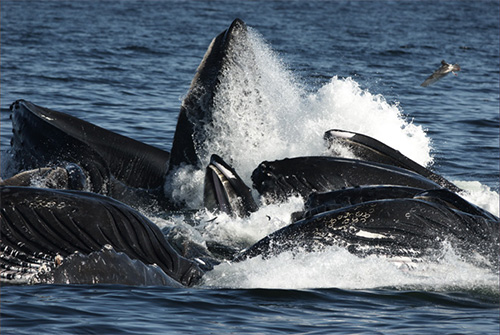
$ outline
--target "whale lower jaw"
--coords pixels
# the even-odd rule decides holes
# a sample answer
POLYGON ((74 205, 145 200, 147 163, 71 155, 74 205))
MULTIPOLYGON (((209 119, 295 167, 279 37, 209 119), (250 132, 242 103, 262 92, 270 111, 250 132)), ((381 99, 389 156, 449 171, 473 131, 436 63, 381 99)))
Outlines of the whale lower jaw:
MULTIPOLYGON (((180 284, 190 286, 196 284, 203 272, 194 261, 184 258, 172 247, 158 227, 143 215, 129 207, 113 199, 93 193, 77 191, 42 189, 26 187, 0 186, 1 206, 0 217, 2 224, 0 228, 2 238, 0 242, 3 251, 0 257, 0 268, 6 270, 4 279, 10 278, 24 280, 46 268, 46 264, 57 264, 57 258, 62 256, 62 262, 76 252, 89 255, 93 252, 101 252, 104 247, 109 245, 117 252, 124 254, 147 265, 155 265, 168 276, 180 284)), ((48 270, 56 268, 50 265, 48 270)))
POLYGON ((224 212, 228 214, 240 217, 248 216, 251 213, 256 211, 258 207, 253 198, 250 189, 242 180, 233 168, 228 165, 218 155, 212 155, 210 162, 206 169, 204 191, 204 205, 206 209, 224 212))
POLYGON ((189 90, 186 96, 183 100, 178 118, 171 151, 171 157, 169 167, 169 171, 173 171, 177 168, 183 165, 191 165, 199 169, 203 168, 201 165, 200 156, 203 152, 203 144, 207 138, 203 127, 212 121, 212 116, 213 101, 218 89, 219 79, 225 63, 229 62, 231 56, 230 52, 234 44, 241 43, 245 41, 247 37, 247 26, 241 19, 235 19, 229 28, 221 33, 213 39, 199 66, 193 79, 189 90))

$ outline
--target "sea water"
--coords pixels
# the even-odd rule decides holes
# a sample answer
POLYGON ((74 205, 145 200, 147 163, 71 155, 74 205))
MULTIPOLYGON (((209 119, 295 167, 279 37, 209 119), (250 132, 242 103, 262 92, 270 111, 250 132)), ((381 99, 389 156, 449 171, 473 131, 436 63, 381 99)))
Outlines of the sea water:
MULTIPOLYGON (((252 62, 238 49, 239 65, 225 69, 208 138, 203 151, 204 164, 214 152, 232 164, 249 186, 251 172, 262 161, 296 156, 328 154, 323 138, 324 131, 334 128, 359 132, 376 138, 454 182, 465 190, 464 197, 498 216, 499 106, 499 11, 498 2, 280 2, 184 2, 180 1, 66 2, 1 2, 1 173, 3 178, 16 171, 9 157, 10 126, 8 104, 20 98, 85 119, 100 126, 169 151, 180 103, 211 39, 239 16, 251 27, 248 46, 255 55, 252 62), (462 65, 457 77, 450 75, 426 89, 418 85, 439 66, 442 58, 462 65)), ((498 301, 500 296, 498 274, 466 263, 449 247, 440 264, 410 263, 374 257, 358 258, 335 246, 321 253, 284 254, 265 260, 255 258, 239 263, 222 263, 205 276, 199 287, 188 289, 146 287, 53 285, 3 286, 0 293, 1 330, 7 333, 211 333, 442 333, 499 333, 498 301)), ((290 222, 290 213, 303 207, 302 199, 292 198, 280 205, 266 205, 248 218, 237 219, 200 210, 198 226, 190 226, 182 215, 165 218, 149 216, 159 227, 179 226, 196 243, 214 240, 236 247, 247 246, 290 222)), ((195 208, 201 208, 204 171, 180 171, 174 182, 175 196, 195 208)))

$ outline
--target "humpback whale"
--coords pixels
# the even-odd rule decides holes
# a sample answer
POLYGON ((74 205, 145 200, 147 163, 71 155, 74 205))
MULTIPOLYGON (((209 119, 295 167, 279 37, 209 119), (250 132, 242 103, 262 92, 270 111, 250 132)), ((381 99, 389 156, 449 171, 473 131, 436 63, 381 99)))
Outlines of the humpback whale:
MULTIPOLYGON (((1 281, 90 283, 99 278, 99 282, 149 285, 192 286, 220 260, 242 261, 255 256, 270 257, 284 251, 315 251, 331 245, 344 247, 354 254, 438 260, 445 243, 450 243, 465 257, 481 256, 485 265, 498 266, 498 218, 468 202, 456 194, 460 189, 444 178, 420 165, 384 144, 365 135, 337 129, 327 131, 324 137, 328 143, 338 142, 349 147, 358 159, 327 156, 304 156, 262 162, 253 171, 251 179, 262 203, 277 203, 297 194, 306 200, 304 211, 292 215, 291 223, 238 253, 229 247, 208 241, 205 249, 162 231, 136 209, 154 205, 166 212, 180 208, 170 200, 163 187, 177 168, 188 165, 200 170, 205 169, 203 204, 210 211, 226 213, 234 217, 246 217, 260 209, 252 191, 224 159, 204 146, 206 138, 204 127, 211 124, 214 98, 217 94, 222 68, 233 60, 231 50, 245 39, 247 32, 246 24, 237 18, 229 28, 213 39, 197 71, 181 107, 170 153, 112 132, 67 114, 36 105, 25 100, 18 100, 11 105, 13 129, 12 148, 21 173, 0 182, 1 205, 0 276, 1 281), (42 182, 44 189, 33 187, 34 179, 42 182), (213 153, 207 165, 202 162, 213 153)), ((232 163, 233 157, 223 157, 232 163)))
MULTIPOLYGON (((8 225, 2 225, 2 237, 0 245, 5 252, 2 259, 3 280, 16 277, 27 278, 43 266, 53 265, 55 257, 61 256, 64 260, 61 266, 70 267, 68 260, 75 264, 84 257, 107 257, 111 259, 128 259, 146 265, 157 264, 165 274, 181 284, 190 286, 197 281, 201 272, 195 264, 179 255, 168 243, 152 223, 124 203, 139 208, 149 207, 152 203, 163 209, 175 208, 164 194, 163 187, 169 172, 182 165, 201 167, 198 155, 203 138, 202 126, 211 120, 211 101, 216 92, 219 71, 227 60, 232 42, 246 32, 246 25, 237 18, 229 28, 213 40, 193 79, 191 87, 182 104, 172 147, 172 154, 107 130, 67 114, 42 107, 25 100, 18 100, 11 105, 13 130, 12 147, 14 158, 22 172, 0 183, 2 195, 2 221, 8 221, 8 225), (43 180, 44 187, 75 190, 73 192, 31 188, 33 179, 43 180), (31 209, 28 204, 40 198, 56 207, 31 209), (122 256, 110 255, 109 246, 122 256), (148 237, 144 232, 137 236, 142 229, 148 230, 148 237), (83 235, 83 241, 77 241, 79 235, 83 235), (145 248, 149 253, 136 249, 145 248), (20 250, 19 243, 25 243, 20 250), (72 170, 78 170, 79 176, 72 170)), ((247 187, 229 175, 231 169, 214 156, 207 170, 218 177, 206 178, 223 190, 212 194, 222 196, 232 187, 241 201, 235 202, 231 197, 218 209, 236 211, 239 216, 256 210, 256 205, 247 187)), ((209 207, 210 192, 206 191, 207 207, 209 207)), ((52 278, 62 269, 54 268, 52 278)))
POLYGON ((170 156, 168 152, 99 127, 93 124, 64 113, 45 108, 24 100, 18 100, 10 105, 13 128, 12 147, 15 160, 22 170, 26 170, 52 166, 75 166, 84 171, 87 180, 85 190, 107 195, 137 207, 155 204, 161 207, 170 206, 163 195, 163 186, 170 156))
POLYGON ((461 189, 441 176, 420 165, 402 154, 398 151, 375 139, 366 135, 349 131, 336 129, 325 132, 324 137, 331 149, 333 143, 340 143, 349 148, 360 160, 369 161, 395 166, 409 170, 419 174, 437 183, 443 187, 456 192, 462 191, 461 189))
POLYGON ((292 195, 299 195, 305 198, 314 192, 321 192, 362 185, 395 185, 415 187, 425 189, 442 188, 438 184, 414 172, 393 166, 366 161, 345 158, 321 156, 307 156, 291 158, 269 162, 262 162, 252 174, 253 186, 269 201, 281 201, 292 195))
MULTIPOLYGON (((309 215, 267 236, 239 254, 235 259, 239 261, 258 256, 267 258, 285 251, 299 252, 304 251, 319 251, 328 246, 344 246, 351 253, 362 256, 375 255, 390 257, 405 257, 411 260, 424 259, 435 261, 441 258, 445 243, 450 243, 459 254, 470 262, 475 262, 480 265, 497 268, 499 260, 499 228, 500 220, 492 215, 468 206, 450 206, 446 201, 442 201, 442 195, 433 190, 418 193, 411 197, 412 191, 400 198, 392 198, 390 193, 385 193, 388 198, 356 202, 335 209, 325 208, 309 209, 309 215)), ((355 197, 359 197, 360 189, 346 189, 341 196, 345 197, 346 193, 353 192, 355 197)), ((467 202, 461 198, 455 200, 455 204, 463 204, 467 202)), ((451 198, 459 198, 454 193, 451 198)), ((331 199, 337 197, 330 194, 331 199)))
POLYGON ((147 206, 153 203, 162 209, 180 208, 164 196, 163 187, 169 175, 179 167, 189 165, 199 169, 203 168, 200 159, 202 145, 205 140, 204 126, 211 124, 213 99, 216 94, 220 74, 224 65, 232 61, 231 52, 235 44, 245 40, 247 32, 246 24, 241 19, 235 19, 229 28, 213 39, 193 78, 190 89, 182 102, 170 153, 157 148, 112 132, 67 114, 45 108, 24 100, 19 100, 11 104, 13 129, 12 146, 16 161, 22 170, 26 170, 53 165, 63 165, 69 162, 79 165, 85 172, 89 181, 88 190, 110 196, 137 208, 147 206))
POLYGON ((251 212, 255 212, 258 208, 252 196, 250 188, 244 182, 234 169, 225 162, 217 155, 212 155, 210 162, 206 168, 204 194, 204 204, 206 209, 213 210, 218 210, 230 214, 234 214, 238 216, 248 216, 251 212))
MULTIPOLYGON (((291 224, 271 234, 234 256, 233 261, 238 262, 257 256, 269 258, 285 251, 299 252, 323 250, 326 246, 340 246, 359 256, 375 255, 387 257, 404 257, 412 261, 422 259, 438 261, 449 242, 463 258, 480 265, 494 268, 498 267, 500 218, 470 203, 452 191, 412 171, 384 164, 331 157, 299 157, 272 162, 263 162, 252 174, 254 185, 268 201, 283 200, 290 195, 297 194, 307 198, 303 212, 293 213, 291 224), (365 186, 353 186, 348 183, 353 180, 365 186)), ((230 189, 225 196, 235 198, 234 189, 230 189)), ((231 170, 231 176, 236 175, 236 171, 231 170)))
POLYGON ((219 76, 223 67, 226 63, 231 62, 231 57, 230 52, 234 44, 241 40, 245 39, 247 32, 246 24, 241 19, 235 19, 227 30, 224 31, 214 38, 209 46, 207 51, 197 70, 196 74, 193 79, 188 93, 182 103, 175 131, 171 152, 170 170, 183 165, 191 165, 201 169, 200 155, 200 151, 205 140, 205 135, 203 131, 203 127, 212 121, 212 111, 213 99, 217 92, 217 87, 219 83, 219 76))
POLYGON ((18 153, 16 158, 21 164, 23 168, 36 168, 60 161, 73 161, 90 173, 93 190, 100 191, 99 186, 111 175, 118 180, 131 187, 144 188, 155 188, 163 185, 168 162, 170 154, 160 149, 115 133, 67 114, 41 107, 24 100, 18 100, 11 105, 13 130, 12 145, 14 153, 18 153))
MULTIPOLYGON (((115 250, 147 265, 155 264, 168 276, 183 285, 191 286, 197 282, 203 273, 195 262, 184 258, 168 243, 158 227, 138 212, 114 199, 93 193, 77 191, 43 189, 9 186, 0 186, 1 204, 1 242, 2 252, 0 256, 1 278, 22 281, 27 281, 43 267, 47 272, 56 267, 56 259, 59 255, 63 259, 77 252, 87 255, 93 252, 101 252, 103 248, 109 245, 115 250)), ((116 274, 118 279, 121 274, 116 274)))

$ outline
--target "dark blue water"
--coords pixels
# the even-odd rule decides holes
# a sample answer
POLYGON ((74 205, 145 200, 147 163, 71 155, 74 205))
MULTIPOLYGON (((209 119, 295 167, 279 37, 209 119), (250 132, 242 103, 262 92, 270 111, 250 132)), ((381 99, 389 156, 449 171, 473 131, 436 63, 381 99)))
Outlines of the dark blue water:
MULTIPOLYGON (((2 177, 11 173, 8 153, 11 131, 8 108, 10 103, 20 98, 76 116, 106 128, 166 150, 170 149, 180 104, 211 39, 238 17, 259 32, 305 90, 313 93, 328 84, 334 76, 352 78, 360 87, 374 95, 380 94, 389 104, 398 104, 407 122, 423 127, 430 141, 435 171, 476 191, 472 199, 498 213, 499 167, 499 52, 500 10, 498 1, 460 2, 364 2, 254 1, 250 2, 118 1, 2 1, 0 5, 1 18, 0 137, 2 177), (426 89, 419 84, 438 67, 442 59, 459 64, 462 68, 457 77, 450 75, 426 89)), ((0 293, 1 333, 58 333, 137 334, 160 333, 291 333, 498 334, 500 330, 498 282, 468 269, 455 279, 441 277, 424 285, 412 285, 414 278, 399 285, 383 285, 384 278, 357 281, 368 273, 361 269, 343 268, 337 273, 326 273, 323 281, 316 278, 305 285, 293 285, 309 273, 316 275, 321 263, 313 262, 300 273, 284 279, 268 275, 275 284, 211 282, 194 289, 146 287, 47 285, 25 286, 3 286, 0 293), (349 273, 354 285, 329 285, 331 277, 341 276, 344 271, 349 273)))
POLYGON ((342 290, 338 289, 316 290, 202 290, 97 286, 43 286, 39 287, 16 287, 2 288, 2 331, 6 333, 72 334, 85 333, 110 334, 172 334, 179 333, 216 334, 253 333, 258 334, 281 333, 285 334, 296 333, 328 334, 335 333, 354 334, 365 333, 420 334, 424 333, 439 334, 496 334, 498 327, 496 300, 488 298, 488 292, 447 293, 430 293, 414 291, 374 290, 342 290))

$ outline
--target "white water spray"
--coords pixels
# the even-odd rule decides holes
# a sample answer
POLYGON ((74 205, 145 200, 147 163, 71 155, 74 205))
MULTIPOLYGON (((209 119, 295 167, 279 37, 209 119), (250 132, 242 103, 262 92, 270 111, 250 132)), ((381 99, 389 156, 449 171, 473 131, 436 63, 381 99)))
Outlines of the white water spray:
POLYGON ((250 29, 248 42, 253 52, 241 52, 234 49, 232 57, 238 59, 238 63, 229 63, 223 71, 214 109, 214 123, 207 131, 209 138, 206 144, 206 152, 214 152, 231 161, 244 180, 248 180, 253 169, 263 160, 273 160, 289 157, 324 154, 325 148, 323 137, 325 131, 335 128, 359 132, 378 139, 424 165, 431 163, 430 142, 422 128, 406 121, 398 105, 389 105, 381 95, 373 95, 361 89, 355 81, 349 78, 344 80, 335 77, 316 92, 308 93, 257 34, 250 29))
POLYGON ((347 250, 337 247, 329 247, 324 252, 310 253, 299 253, 285 252, 266 260, 259 257, 252 258, 240 263, 223 263, 204 276, 204 285, 228 288, 269 288, 292 289, 322 288, 361 289, 368 289, 386 287, 405 289, 413 289, 437 291, 452 288, 470 290, 481 287, 487 287, 498 292, 499 279, 498 274, 486 269, 476 267, 464 261, 449 247, 440 263, 411 263, 404 259, 395 259, 373 256, 363 258, 350 254, 347 250))
MULTIPOLYGON (((213 109, 213 122, 205 127, 207 140, 202 151, 206 155, 200 158, 204 165, 208 163, 211 154, 217 154, 234 167, 246 184, 251 185, 250 175, 260 162, 300 156, 325 155, 326 147, 323 138, 325 131, 334 128, 358 132, 375 138, 396 149, 424 166, 432 163, 430 140, 422 128, 405 119, 398 104, 390 104, 380 95, 374 95, 363 89, 351 78, 341 79, 334 77, 316 92, 307 92, 301 83, 284 65, 277 56, 256 32, 249 28, 248 38, 235 44, 228 61, 222 70, 213 109)), ((192 194, 202 194, 202 184, 198 177, 191 181, 185 177, 193 173, 180 171, 173 181, 174 199, 183 201, 195 207, 201 207, 201 197, 192 194)))
MULTIPOLYGON (((205 128, 207 140, 203 149, 206 155, 200 159, 206 165, 211 154, 216 153, 235 168, 247 185, 251 185, 251 174, 260 162, 298 156, 325 155, 327 150, 323 138, 324 131, 334 128, 362 133, 377 139, 424 166, 432 164, 430 140, 423 129, 405 118, 399 104, 390 104, 380 95, 375 95, 361 88, 352 78, 342 79, 335 77, 317 91, 309 93, 256 33, 250 28, 247 43, 232 50, 232 60, 223 70, 213 108, 213 123, 205 128)), ((481 286, 498 287, 498 276, 489 271, 466 263, 449 250, 440 264, 411 264, 375 256, 360 258, 341 248, 332 247, 323 252, 294 254, 286 252, 266 260, 258 257, 234 264, 223 263, 204 276, 204 286, 244 288, 317 288, 321 287, 360 288, 417 286, 432 287, 458 286, 467 288, 481 286)), ((233 218, 221 213, 216 217, 210 213, 205 213, 206 219, 197 228, 204 239, 217 241, 234 247, 249 246, 270 233, 290 223, 290 213, 302 209, 302 200, 290 199, 287 203, 262 207, 248 218, 233 218)), ((175 198, 183 200, 191 207, 202 207, 203 181, 204 171, 190 171, 180 169, 177 174, 173 188, 175 198)), ((480 185, 458 184, 466 189, 471 189, 467 198, 498 215, 498 194, 480 185)))

